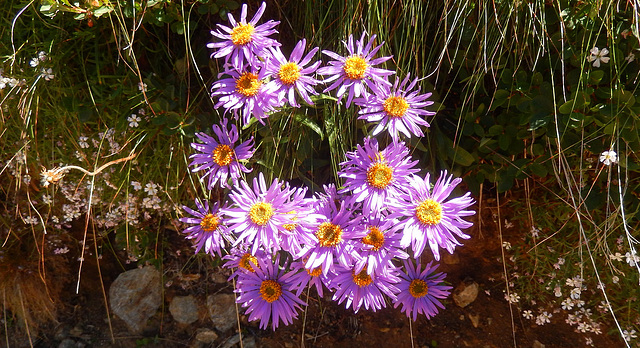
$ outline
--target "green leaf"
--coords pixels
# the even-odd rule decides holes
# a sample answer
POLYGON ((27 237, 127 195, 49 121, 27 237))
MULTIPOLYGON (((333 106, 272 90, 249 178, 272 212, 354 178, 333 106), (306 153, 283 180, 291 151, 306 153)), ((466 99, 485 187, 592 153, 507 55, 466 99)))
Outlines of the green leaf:
POLYGON ((596 85, 601 81, 604 76, 604 71, 600 70, 593 70, 590 75, 589 78, 589 82, 596 85))
POLYGON ((576 107, 575 102, 573 99, 562 104, 558 109, 561 114, 570 114, 575 107, 576 107))
POLYGON ((321 137, 321 140, 324 140, 324 134, 321 127, 312 120, 306 115, 298 114, 296 113, 294 116, 294 120, 306 126, 316 133, 321 137))
POLYGON ((547 167, 539 163, 532 163, 527 167, 529 171, 533 174, 542 178, 546 177, 548 173, 547 167))

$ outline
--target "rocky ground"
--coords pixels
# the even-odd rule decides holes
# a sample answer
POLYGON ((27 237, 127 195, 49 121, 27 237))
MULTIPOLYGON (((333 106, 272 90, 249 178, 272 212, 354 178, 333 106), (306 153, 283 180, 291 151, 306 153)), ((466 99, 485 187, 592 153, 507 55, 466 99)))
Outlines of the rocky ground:
MULTIPOLYGON (((412 323, 398 309, 386 308, 374 313, 362 310, 357 315, 332 302, 329 293, 320 299, 313 290, 305 300, 310 305, 294 324, 274 331, 258 329, 257 323, 247 321, 245 316, 237 312, 231 285, 227 280, 228 273, 218 267, 216 262, 206 258, 193 258, 189 243, 175 231, 167 229, 167 246, 162 267, 149 266, 137 268, 132 264, 121 263, 116 255, 105 253, 100 261, 88 258, 82 269, 79 293, 75 293, 77 276, 70 272, 59 306, 58 322, 47 325, 30 338, 35 347, 225 347, 369 347, 393 345, 397 347, 586 347, 585 337, 561 319, 562 313, 555 314, 553 322, 540 327, 530 320, 524 320, 516 306, 510 306, 504 298, 503 265, 497 261, 501 251, 496 230, 491 223, 490 212, 483 212, 487 217, 480 230, 476 227, 470 229, 471 239, 453 255, 444 257, 439 270, 448 273, 447 281, 455 287, 453 295, 445 301, 446 309, 430 320, 423 317, 412 323), (101 264, 98 273, 97 261, 101 264)), ((618 347, 624 344, 614 336, 591 335, 595 347, 618 347)), ((26 335, 10 331, 5 340, 10 347, 28 347, 31 343, 26 335)))

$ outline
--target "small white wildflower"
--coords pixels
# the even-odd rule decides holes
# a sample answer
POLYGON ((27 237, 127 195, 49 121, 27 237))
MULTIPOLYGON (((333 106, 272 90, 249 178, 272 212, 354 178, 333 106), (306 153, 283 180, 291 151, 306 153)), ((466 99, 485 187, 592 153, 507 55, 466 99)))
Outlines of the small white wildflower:
POLYGON ((625 56, 625 60, 629 63, 633 62, 635 60, 635 56, 632 51, 626 58, 625 56))
POLYGON ((40 61, 37 57, 36 58, 32 58, 29 63, 30 66, 33 67, 37 67, 39 65, 40 61))
POLYGON ((510 250, 512 246, 511 246, 510 242, 506 242, 506 241, 502 243, 502 245, 506 250, 510 250))
POLYGON ((138 89, 141 91, 147 92, 147 87, 148 87, 146 83, 142 82, 139 82, 138 85, 138 89))
POLYGON ((88 139, 89 141, 88 137, 84 136, 80 136, 78 139, 78 145, 82 148, 89 148, 88 139))
POLYGON ((38 59, 43 62, 46 60, 47 60, 47 56, 45 52, 44 51, 40 51, 38 54, 38 59))
POLYGON ((505 223, 504 225, 506 229, 509 229, 513 227, 513 223, 509 221, 506 219, 505 218, 505 223))
POLYGON ((561 257, 559 257, 557 263, 560 265, 564 265, 565 261, 565 259, 561 257))
POLYGON ((61 254, 65 254, 69 252, 69 250, 66 246, 62 248, 57 248, 54 250, 54 254, 58 255, 61 254))
POLYGON ((47 194, 44 194, 41 199, 43 204, 50 205, 53 201, 51 196, 47 194))
POLYGON ((635 254, 635 250, 634 252, 628 252, 625 254, 626 262, 627 263, 632 267, 636 267, 635 266, 639 261, 640 263, 640 258, 639 256, 635 254))
POLYGON ((556 287, 555 285, 554 291, 554 295, 557 297, 562 297, 562 293, 561 288, 558 284, 556 287))
POLYGON ((131 185, 132 185, 135 191, 139 191, 142 187, 140 183, 137 181, 131 181, 131 185))
POLYGON ((619 277, 617 276, 613 276, 612 278, 612 282, 615 284, 617 284, 619 281, 619 277))
POLYGON ((52 80, 55 76, 51 68, 45 69, 46 68, 42 68, 41 73, 41 77, 42 77, 47 81, 48 81, 52 80))
POLYGON ((569 310, 573 309, 573 300, 570 298, 566 298, 562 301, 561 305, 563 310, 569 310))
POLYGON ((544 311, 536 317, 536 324, 540 326, 550 322, 550 318, 552 317, 552 314, 548 313, 549 312, 544 311))
POLYGON ((581 289, 579 288, 573 288, 570 293, 570 297, 573 299, 580 299, 581 291, 581 289))
POLYGON ((632 329, 633 330, 627 331, 629 330, 623 330, 622 335, 626 342, 630 341, 633 339, 637 338, 636 331, 632 329))
POLYGON ((593 344, 593 339, 589 337, 588 337, 586 338, 585 339, 585 344, 589 346, 593 346, 594 342, 593 344))
POLYGON ((518 303, 520 299, 520 296, 516 293, 511 293, 508 295, 505 294, 505 299, 510 303, 518 303))
POLYGON ((524 318, 529 319, 531 319, 533 316, 533 314, 531 310, 524 310, 522 314, 524 318))
POLYGON ((610 151, 605 151, 601 154, 599 159, 603 164, 608 166, 612 164, 617 163, 618 161, 617 153, 612 150, 608 150, 610 151))
POLYGON ((150 182, 145 185, 145 189, 144 190, 149 196, 153 196, 157 194, 158 190, 158 185, 152 182, 150 182))
POLYGON ((577 299, 579 300, 575 300, 574 303, 578 308, 582 308, 585 304, 585 301, 581 300, 577 299))
POLYGON ((580 322, 578 325, 577 330, 583 333, 590 331, 590 325, 584 322, 580 322))
POLYGON ((39 221, 36 217, 30 216, 28 216, 24 218, 24 223, 27 224, 31 225, 35 225, 39 223, 39 221))
POLYGON ((537 238, 539 235, 540 229, 536 228, 537 227, 532 227, 531 229, 531 233, 534 238, 537 238))
POLYGON ((134 128, 139 126, 139 123, 141 120, 142 119, 135 114, 132 114, 131 116, 127 118, 127 120, 129 123, 129 127, 130 127, 134 128))
POLYGON ((598 47, 595 47, 590 50, 591 55, 588 57, 588 61, 593 62, 593 66, 596 67, 600 67, 600 63, 608 63, 610 59, 608 56, 607 58, 607 56, 609 52, 607 48, 603 48, 602 50, 599 50, 598 47))

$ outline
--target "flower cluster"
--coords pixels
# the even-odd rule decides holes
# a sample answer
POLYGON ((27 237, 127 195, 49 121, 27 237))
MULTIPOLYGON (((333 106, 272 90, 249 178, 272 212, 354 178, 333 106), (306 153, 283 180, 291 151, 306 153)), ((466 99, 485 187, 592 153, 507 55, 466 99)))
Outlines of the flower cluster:
POLYGON ((326 66, 314 58, 319 48, 306 49, 306 40, 298 41, 288 59, 281 49, 281 44, 270 36, 276 33, 277 21, 259 23, 266 6, 263 2, 251 20, 247 21, 247 5, 243 5, 239 22, 229 15, 230 27, 219 25, 212 35, 220 41, 208 45, 213 51, 212 58, 225 58, 225 69, 212 86, 212 96, 218 100, 215 106, 232 115, 236 122, 247 126, 254 119, 263 124, 280 108, 299 107, 301 101, 310 106, 322 98, 314 88, 323 83, 328 84, 323 93, 335 91, 339 103, 345 95, 347 108, 353 104, 360 107, 359 118, 377 125, 339 166, 338 177, 345 180, 342 188, 330 183, 316 193, 275 178, 269 183, 261 171, 250 181, 244 176, 253 170, 247 166, 255 151, 253 136, 243 142, 238 127, 226 116, 213 127, 213 136, 198 132, 191 164, 194 172, 202 172, 208 188, 228 193, 220 202, 195 201, 196 209, 183 207, 190 216, 179 219, 188 225, 183 234, 195 241, 195 248, 222 257, 236 281, 237 302, 243 306, 250 320, 259 320, 261 329, 291 323, 305 302, 300 299, 303 289, 313 285, 321 297, 326 290, 333 293, 332 299, 356 312, 362 309, 376 311, 386 306, 389 300, 415 321, 420 313, 429 318, 437 314, 452 287, 443 284, 445 274, 435 272, 437 265, 420 263, 427 244, 435 260, 439 260, 441 247, 452 254, 460 239, 470 238, 462 230, 472 226, 463 218, 475 214, 469 208, 474 202, 469 193, 456 197, 451 196, 462 180, 444 172, 433 183, 430 174, 419 175, 418 161, 412 159, 410 150, 400 137, 423 136, 421 128, 430 126, 422 117, 435 114, 423 108, 432 104, 429 93, 421 94, 417 79, 399 78, 392 82, 388 78, 395 72, 378 67, 392 57, 376 57, 383 44, 375 46, 375 36, 348 37, 346 57, 324 49, 322 53, 332 59, 326 66), (384 145, 374 138, 385 129, 392 140, 384 145), (317 80, 315 74, 325 76, 323 81, 317 80))

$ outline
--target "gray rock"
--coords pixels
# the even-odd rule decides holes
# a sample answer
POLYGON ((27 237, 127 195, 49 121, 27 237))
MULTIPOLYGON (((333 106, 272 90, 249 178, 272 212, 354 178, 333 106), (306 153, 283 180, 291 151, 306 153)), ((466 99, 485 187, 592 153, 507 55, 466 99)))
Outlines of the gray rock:
POLYGON ((190 324, 198 320, 198 307, 196 301, 194 297, 190 295, 186 296, 178 296, 174 297, 169 306, 169 310, 173 317, 178 323, 183 324, 190 324))
POLYGON ((204 328, 205 329, 200 329, 198 330, 195 338, 198 342, 206 344, 210 344, 214 342, 217 338, 218 340, 218 335, 212 330, 204 328))
MULTIPOLYGON (((256 346, 256 341, 254 337, 253 336, 243 335, 242 338, 242 343, 241 347, 246 348, 255 348, 256 346)), ((234 347, 240 343, 240 336, 241 335, 237 334, 230 338, 223 344, 221 348, 230 348, 234 347)))
POLYGON ((453 293, 452 297, 454 301, 459 307, 463 308, 467 306, 473 302, 477 298, 479 290, 479 285, 475 282, 466 280, 459 284, 456 288, 453 293))
POLYGON ((143 268, 135 269, 120 274, 110 287, 109 292, 109 304, 114 314, 125 322, 132 333, 139 334, 144 330, 147 320, 154 315, 162 304, 161 290, 162 286, 160 273, 153 266, 148 266, 143 268))
POLYGON ((235 296, 232 294, 216 294, 207 296, 206 303, 214 328, 222 332, 224 332, 232 328, 237 326, 237 317, 235 301, 235 296))

